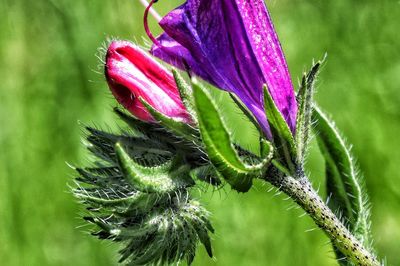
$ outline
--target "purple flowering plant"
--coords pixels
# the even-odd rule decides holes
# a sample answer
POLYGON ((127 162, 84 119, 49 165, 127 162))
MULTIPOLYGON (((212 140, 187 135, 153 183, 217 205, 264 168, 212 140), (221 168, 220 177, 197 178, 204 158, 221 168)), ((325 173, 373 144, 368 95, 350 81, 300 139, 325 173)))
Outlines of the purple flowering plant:
POLYGON ((373 251, 370 230, 368 198, 349 149, 333 122, 316 105, 313 99, 314 85, 322 61, 318 62, 303 76, 299 89, 295 92, 282 49, 266 6, 263 0, 189 0, 158 20, 163 33, 156 38, 152 35, 147 24, 148 14, 158 15, 152 7, 156 1, 152 1, 148 4, 143 0, 147 6, 144 12, 144 26, 153 44, 149 52, 127 41, 113 41, 107 51, 104 68, 107 82, 111 91, 118 101, 128 112, 116 107, 114 111, 129 127, 117 134, 86 126, 88 147, 97 159, 92 167, 77 168, 79 186, 73 191, 77 198, 87 205, 88 215, 83 218, 96 226, 92 235, 124 244, 120 261, 128 265, 169 264, 185 261, 191 265, 199 242, 203 244, 209 256, 213 257, 209 234, 214 232, 208 212, 192 195, 191 190, 204 184, 218 188, 228 186, 239 192, 248 193, 255 178, 267 183, 286 194, 308 214, 330 239, 340 265, 381 265, 373 251), (207 83, 230 94, 245 119, 249 119, 258 130, 259 151, 249 150, 234 141, 225 123, 225 116, 206 87, 207 83), (312 187, 304 168, 310 137, 313 130, 325 161, 326 183, 329 199, 327 204, 312 187), (156 59, 173 66, 171 70, 160 64, 156 59))

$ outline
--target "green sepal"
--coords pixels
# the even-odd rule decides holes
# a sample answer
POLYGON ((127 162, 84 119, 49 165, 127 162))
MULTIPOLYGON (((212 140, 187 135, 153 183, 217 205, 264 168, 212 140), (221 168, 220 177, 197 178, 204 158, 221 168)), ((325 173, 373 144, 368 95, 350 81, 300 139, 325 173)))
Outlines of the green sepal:
POLYGON ((313 120, 315 120, 315 128, 319 147, 325 160, 327 187, 327 195, 330 198, 328 204, 331 209, 341 214, 344 221, 356 238, 366 246, 371 246, 370 231, 369 210, 367 194, 363 185, 362 176, 359 175, 350 152, 339 132, 335 126, 319 108, 315 107, 313 113, 313 120))
POLYGON ((234 189, 240 192, 245 192, 249 190, 252 184, 252 179, 256 174, 259 175, 260 171, 264 170, 269 161, 266 160, 255 166, 251 166, 246 164, 241 160, 236 151, 232 142, 231 137, 225 125, 217 108, 208 92, 204 89, 193 79, 193 91, 199 126, 203 143, 209 159, 217 170, 232 187, 234 189))
POLYGON ((182 101, 193 121, 197 122, 197 118, 196 116, 194 103, 192 91, 191 87, 184 79, 176 69, 172 69, 172 72, 182 101))
POLYGON ((120 143, 116 143, 115 147, 115 151, 118 163, 124 176, 131 185, 136 189, 143 192, 152 193, 166 193, 174 191, 180 188, 187 187, 193 184, 193 180, 189 177, 188 172, 189 169, 182 169, 186 167, 177 165, 175 160, 171 160, 161 165, 153 167, 146 167, 135 162, 124 149, 120 143))
POLYGON ((264 94, 264 100, 266 115, 272 132, 274 144, 275 144, 277 154, 283 157, 288 167, 294 169, 294 163, 292 159, 296 157, 296 148, 293 136, 291 131, 289 127, 284 118, 278 109, 266 85, 265 84, 263 88, 264 94))
POLYGON ((304 73, 301 84, 296 99, 298 104, 298 108, 296 124, 296 132, 295 137, 297 156, 297 163, 303 168, 308 145, 309 145, 309 142, 311 130, 311 121, 313 106, 314 82, 319 70, 322 63, 321 60, 315 64, 308 73, 304 73))
POLYGON ((179 121, 176 120, 165 115, 158 111, 154 108, 142 98, 138 98, 142 102, 145 107, 154 118, 156 120, 163 126, 167 128, 172 132, 179 136, 191 141, 196 142, 198 142, 198 131, 193 127, 186 123, 179 121))

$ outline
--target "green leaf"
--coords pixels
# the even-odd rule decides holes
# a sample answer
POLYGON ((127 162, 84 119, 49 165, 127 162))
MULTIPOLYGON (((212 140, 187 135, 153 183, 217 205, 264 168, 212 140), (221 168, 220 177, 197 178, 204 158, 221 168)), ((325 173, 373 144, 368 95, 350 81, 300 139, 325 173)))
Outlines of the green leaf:
POLYGON ((289 167, 294 173, 295 169, 292 158, 295 158, 296 154, 296 149, 293 136, 291 131, 289 127, 284 118, 276 106, 274 101, 265 84, 264 87, 264 101, 266 113, 267 118, 273 135, 275 146, 279 155, 281 155, 286 162, 289 167))
POLYGON ((191 117, 194 121, 198 121, 197 120, 195 113, 195 109, 192 91, 190 86, 179 73, 176 69, 172 69, 172 71, 178 90, 180 94, 180 97, 183 103, 191 117))
POLYGON ((270 158, 255 166, 250 166, 242 162, 234 147, 230 136, 216 106, 211 99, 210 95, 195 81, 193 81, 193 90, 197 114, 202 140, 209 158, 212 163, 217 170, 230 185, 239 192, 245 192, 249 190, 252 184, 252 179, 255 174, 259 174, 269 162, 270 158))
POLYGON ((198 142, 198 133, 196 129, 188 124, 185 123, 180 121, 175 120, 165 115, 158 111, 149 104, 143 99, 139 98, 146 108, 154 118, 155 119, 162 125, 170 130, 174 133, 186 139, 194 142, 198 142))
POLYGON ((295 138, 297 154, 297 163, 304 167, 305 154, 306 154, 309 143, 311 127, 311 120, 312 114, 313 104, 314 82, 320 68, 322 62, 318 61, 312 68, 308 73, 303 75, 301 86, 297 95, 298 110, 297 114, 296 129, 296 133, 295 138))
POLYGON ((325 159, 327 183, 327 192, 330 199, 328 204, 331 209, 342 214, 345 221, 351 231, 364 245, 371 246, 370 232, 369 209, 367 199, 367 194, 363 186, 362 178, 358 173, 349 149, 335 126, 319 108, 315 106, 312 119, 316 121, 315 127, 317 134, 317 140, 322 154, 325 159))

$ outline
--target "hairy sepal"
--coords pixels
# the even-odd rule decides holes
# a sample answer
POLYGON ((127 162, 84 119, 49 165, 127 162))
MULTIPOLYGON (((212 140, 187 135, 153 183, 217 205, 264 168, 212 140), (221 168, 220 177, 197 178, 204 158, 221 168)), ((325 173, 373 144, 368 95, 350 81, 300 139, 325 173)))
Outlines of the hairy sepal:
POLYGON ((311 121, 313 106, 314 83, 319 70, 322 63, 321 60, 314 65, 308 73, 303 75, 301 84, 296 98, 298 105, 295 139, 297 155, 297 163, 299 167, 303 168, 306 154, 309 143, 311 130, 311 121))
POLYGON ((247 192, 252 185, 252 179, 255 177, 259 177, 268 166, 272 156, 272 153, 259 163, 256 165, 250 165, 243 162, 237 153, 234 146, 230 135, 225 125, 220 112, 207 91, 194 79, 192 83, 194 98, 201 136, 204 147, 209 159, 213 165, 225 180, 230 184, 232 188, 240 192, 247 192))
POLYGON ((191 87, 180 74, 176 69, 172 69, 172 72, 182 101, 192 119, 196 123, 197 123, 197 119, 196 115, 195 110, 193 95, 191 87))
POLYGON ((198 133, 196 129, 188 124, 180 121, 178 121, 165 115, 158 111, 154 108, 142 98, 139 98, 145 107, 157 122, 161 124, 163 127, 167 128, 173 133, 187 140, 193 141, 194 143, 198 142, 198 133))
POLYGON ((296 148, 294 139, 291 131, 289 127, 284 118, 278 109, 266 85, 265 84, 263 88, 264 94, 264 98, 265 110, 268 121, 272 132, 276 155, 278 160, 284 163, 286 167, 290 169, 292 173, 295 172, 295 163, 293 159, 296 157, 296 148))

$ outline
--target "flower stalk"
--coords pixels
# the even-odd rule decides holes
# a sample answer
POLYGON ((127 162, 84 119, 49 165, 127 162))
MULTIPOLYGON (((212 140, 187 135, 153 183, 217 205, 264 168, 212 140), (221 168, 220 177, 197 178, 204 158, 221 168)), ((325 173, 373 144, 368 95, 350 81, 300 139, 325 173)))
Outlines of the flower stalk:
POLYGON ((319 228, 325 232, 337 249, 339 249, 347 259, 356 265, 365 266, 377 266, 381 265, 374 254, 373 254, 366 248, 363 245, 344 225, 332 211, 323 201, 312 187, 310 182, 307 177, 295 178, 291 176, 274 175, 270 176, 264 176, 263 179, 271 184, 287 195, 301 207, 314 221, 319 228))

